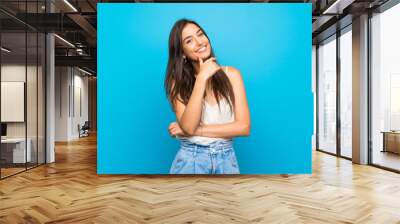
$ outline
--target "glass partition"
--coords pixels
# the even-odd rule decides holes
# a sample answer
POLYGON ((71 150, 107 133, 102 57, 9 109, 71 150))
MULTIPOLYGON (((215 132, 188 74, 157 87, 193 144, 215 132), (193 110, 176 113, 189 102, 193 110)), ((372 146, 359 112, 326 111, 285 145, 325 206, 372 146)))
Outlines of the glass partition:
POLYGON ((7 14, 0 10, 0 42, 1 52, 0 61, 1 101, 0 110, 1 132, 0 157, 0 177, 1 179, 39 165, 45 163, 45 69, 45 61, 46 57, 45 46, 46 42, 44 33, 12 16, 23 16, 25 12, 32 13, 44 13, 44 1, 0 1, 0 7, 15 11, 13 13, 7 14))
POLYGON ((327 152, 336 154, 336 36, 334 35, 323 43, 319 45, 318 50, 318 109, 318 149, 327 152))
POLYGON ((26 120, 26 77, 27 73, 26 58, 26 32, 2 33, 1 36, 1 88, 1 103, 0 107, 1 113, 2 134, 1 145, 1 172, 2 178, 26 170, 26 162, 30 162, 31 154, 29 146, 27 151, 26 137, 27 129, 26 120))

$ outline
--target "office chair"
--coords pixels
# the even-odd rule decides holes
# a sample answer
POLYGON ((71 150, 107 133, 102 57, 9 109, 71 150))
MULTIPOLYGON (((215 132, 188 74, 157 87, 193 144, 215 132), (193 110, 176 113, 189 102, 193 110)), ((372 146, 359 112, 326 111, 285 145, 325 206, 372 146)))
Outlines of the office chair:
POLYGON ((79 138, 82 137, 87 137, 89 134, 90 124, 89 126, 89 121, 85 121, 84 125, 80 127, 79 123, 78 126, 79 134, 79 138))

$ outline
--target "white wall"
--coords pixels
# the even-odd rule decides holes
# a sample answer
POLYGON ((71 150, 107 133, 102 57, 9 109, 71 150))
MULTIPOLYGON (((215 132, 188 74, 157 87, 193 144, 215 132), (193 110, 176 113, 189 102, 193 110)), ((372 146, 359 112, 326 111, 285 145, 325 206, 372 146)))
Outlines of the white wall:
POLYGON ((88 119, 88 77, 75 68, 69 67, 56 67, 55 100, 55 120, 56 125, 55 138, 56 141, 67 141, 79 138, 78 128, 78 124, 83 125, 88 119))
POLYGON ((82 74, 84 74, 78 71, 78 75, 76 75, 77 70, 74 70, 75 73, 74 78, 74 93, 75 95, 73 96, 75 103, 74 101, 74 106, 72 115, 72 130, 71 134, 76 138, 77 138, 79 134, 77 128, 78 124, 83 125, 85 121, 88 121, 88 78, 87 76, 83 77, 82 74))
POLYGON ((69 105, 68 101, 70 96, 68 96, 70 80, 69 69, 66 67, 56 67, 55 70, 55 141, 64 141, 68 140, 68 131, 69 127, 68 124, 69 110, 68 112, 69 105))

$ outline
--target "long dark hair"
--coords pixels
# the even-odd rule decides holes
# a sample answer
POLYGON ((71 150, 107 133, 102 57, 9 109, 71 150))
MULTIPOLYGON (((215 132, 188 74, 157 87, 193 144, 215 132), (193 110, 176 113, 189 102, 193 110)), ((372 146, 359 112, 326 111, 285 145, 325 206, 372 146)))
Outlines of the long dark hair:
MULTIPOLYGON (((194 21, 186 19, 179 19, 174 25, 169 36, 169 55, 166 76, 164 84, 165 86, 167 96, 171 104, 174 105, 175 100, 178 100, 184 104, 187 105, 195 83, 195 70, 189 59, 185 60, 182 46, 182 31, 187 24, 191 23, 199 27, 209 41, 211 46, 211 42, 203 29, 194 21)), ((223 97, 228 102, 232 113, 235 100, 232 86, 225 72, 221 68, 210 78, 209 83, 210 84, 218 105, 220 105, 220 101, 223 97)), ((211 47, 211 57, 215 57, 211 47)))

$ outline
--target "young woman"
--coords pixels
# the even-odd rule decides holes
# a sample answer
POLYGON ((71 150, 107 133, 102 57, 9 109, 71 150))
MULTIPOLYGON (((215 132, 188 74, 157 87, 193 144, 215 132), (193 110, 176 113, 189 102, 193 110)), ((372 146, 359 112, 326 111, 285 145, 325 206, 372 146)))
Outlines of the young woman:
POLYGON ((177 122, 172 122, 169 126, 170 135, 178 137, 181 142, 181 146, 173 162, 170 170, 170 174, 239 174, 239 168, 233 147, 232 138, 239 136, 248 136, 250 132, 250 115, 243 82, 240 72, 233 67, 218 65, 212 49, 210 41, 206 33, 196 22, 185 19, 181 19, 174 24, 169 37, 169 56, 165 81, 166 93, 176 115, 177 122))

